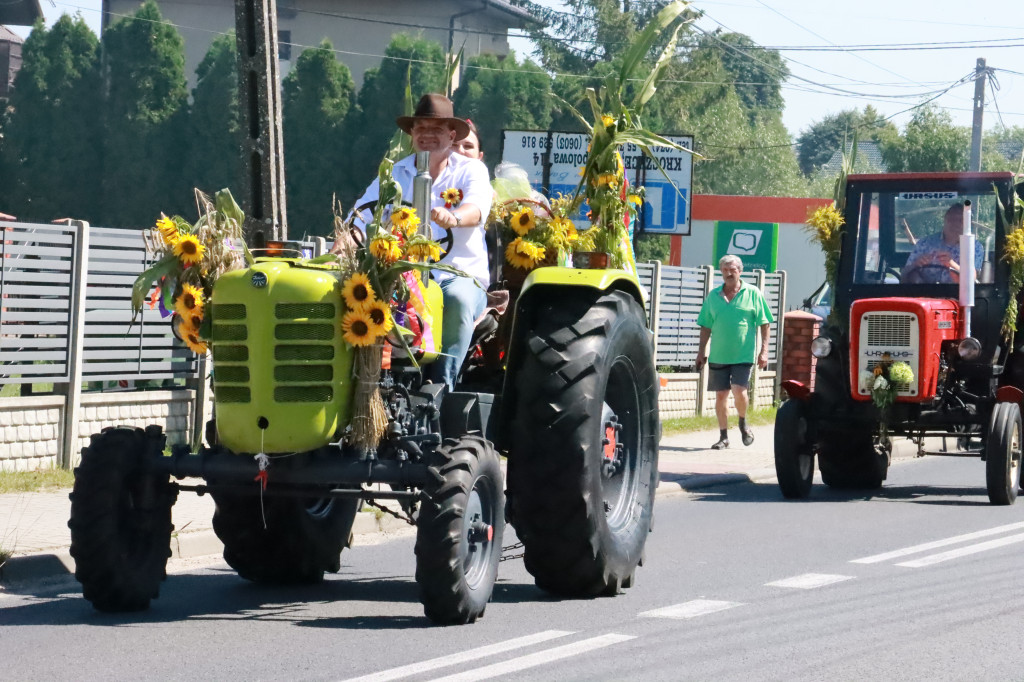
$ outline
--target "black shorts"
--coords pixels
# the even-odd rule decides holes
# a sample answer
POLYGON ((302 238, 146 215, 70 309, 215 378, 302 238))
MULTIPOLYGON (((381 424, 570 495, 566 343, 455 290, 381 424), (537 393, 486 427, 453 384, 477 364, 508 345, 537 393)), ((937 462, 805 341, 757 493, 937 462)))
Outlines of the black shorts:
POLYGON ((748 388, 753 363, 723 364, 709 363, 707 387, 708 391, 727 391, 732 386, 748 388))

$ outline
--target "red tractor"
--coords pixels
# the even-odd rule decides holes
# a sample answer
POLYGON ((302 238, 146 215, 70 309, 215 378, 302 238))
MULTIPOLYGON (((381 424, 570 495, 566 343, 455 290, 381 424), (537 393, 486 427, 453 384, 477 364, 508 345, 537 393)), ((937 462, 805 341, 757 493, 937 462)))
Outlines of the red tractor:
POLYGON ((1012 264, 1003 256, 1007 236, 1019 222, 1011 173, 853 174, 847 178, 843 229, 832 312, 812 346, 816 367, 814 389, 795 381, 782 382, 789 396, 778 412, 775 430, 775 462, 780 489, 786 498, 803 498, 810 493, 816 457, 823 482, 833 488, 873 489, 882 486, 890 462, 893 436, 907 437, 917 444, 919 457, 927 454, 979 457, 986 462, 987 491, 992 504, 1013 504, 1021 485, 1021 407, 1024 396, 1024 340, 1013 336, 1017 307, 1011 299, 1012 264))

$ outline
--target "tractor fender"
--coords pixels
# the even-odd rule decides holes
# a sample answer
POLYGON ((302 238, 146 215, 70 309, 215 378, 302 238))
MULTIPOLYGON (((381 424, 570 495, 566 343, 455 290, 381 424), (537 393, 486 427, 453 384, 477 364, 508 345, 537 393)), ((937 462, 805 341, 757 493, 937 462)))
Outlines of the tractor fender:
POLYGON ((570 296, 588 296, 596 300, 607 291, 618 290, 627 292, 647 311, 645 291, 634 274, 620 270, 575 269, 562 267, 543 267, 532 271, 526 280, 514 308, 512 328, 506 355, 506 369, 501 399, 501 408, 494 434, 496 446, 501 450, 508 450, 509 427, 514 417, 516 375, 522 358, 521 348, 528 331, 533 328, 540 303, 570 296))

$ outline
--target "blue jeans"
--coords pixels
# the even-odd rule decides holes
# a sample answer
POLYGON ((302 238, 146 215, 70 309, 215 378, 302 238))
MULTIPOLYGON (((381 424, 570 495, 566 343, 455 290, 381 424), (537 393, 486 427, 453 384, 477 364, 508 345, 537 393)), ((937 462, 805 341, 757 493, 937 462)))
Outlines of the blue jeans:
POLYGON ((472 277, 454 276, 439 282, 443 295, 444 308, 442 322, 442 332, 441 347, 444 354, 429 367, 427 377, 436 382, 444 381, 450 390, 454 390, 456 378, 470 346, 475 321, 482 313, 486 306, 486 293, 472 277))

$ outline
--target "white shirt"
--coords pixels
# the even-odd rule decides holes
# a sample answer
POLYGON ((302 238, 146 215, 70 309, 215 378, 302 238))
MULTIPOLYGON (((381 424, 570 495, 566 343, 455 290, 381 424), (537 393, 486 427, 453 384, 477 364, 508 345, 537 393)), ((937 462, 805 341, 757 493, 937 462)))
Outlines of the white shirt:
MULTIPOLYGON (((489 272, 485 234, 485 222, 490 210, 493 194, 487 169, 483 162, 451 152, 445 167, 434 180, 431 192, 431 207, 443 207, 445 203, 440 194, 450 188, 460 189, 463 193, 462 203, 473 204, 481 211, 481 221, 475 225, 466 225, 448 230, 431 221, 433 239, 445 245, 447 233, 451 233, 454 240, 448 251, 442 255, 440 262, 458 269, 474 277, 485 287, 489 284, 489 272)), ((402 189, 403 202, 410 202, 413 194, 413 181, 416 174, 414 154, 399 160, 393 167, 393 177, 402 189)), ((360 207, 379 198, 379 179, 375 179, 354 206, 360 207)), ((355 222, 363 228, 369 216, 367 211, 362 211, 355 222)), ((455 276, 441 271, 436 271, 432 274, 435 280, 442 280, 455 276)))

